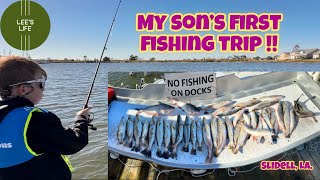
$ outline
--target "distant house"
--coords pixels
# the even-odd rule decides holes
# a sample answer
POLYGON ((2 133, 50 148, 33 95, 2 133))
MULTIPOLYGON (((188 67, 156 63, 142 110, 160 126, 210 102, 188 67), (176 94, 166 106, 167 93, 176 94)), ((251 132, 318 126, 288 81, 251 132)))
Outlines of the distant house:
POLYGON ((319 59, 320 57, 320 50, 316 51, 313 55, 313 59, 319 59))
POLYGON ((309 59, 313 58, 313 54, 320 49, 304 49, 302 50, 294 51, 290 53, 290 59, 309 59))
POLYGON ((242 55, 238 56, 239 55, 232 55, 234 56, 230 56, 227 58, 231 60, 234 59, 245 59, 248 57, 246 55, 242 55))
POLYGON ((285 60, 290 59, 290 53, 289 52, 285 52, 283 53, 274 59, 279 60, 285 60))

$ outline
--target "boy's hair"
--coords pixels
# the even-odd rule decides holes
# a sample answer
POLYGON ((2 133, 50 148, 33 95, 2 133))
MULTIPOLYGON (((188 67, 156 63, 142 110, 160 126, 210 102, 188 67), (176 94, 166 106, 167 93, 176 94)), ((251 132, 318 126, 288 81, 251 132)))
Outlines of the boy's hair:
POLYGON ((46 77, 47 77, 47 73, 36 63, 23 57, 13 56, 3 56, 5 57, 0 57, 0 95, 2 99, 6 99, 8 98, 6 97, 11 95, 11 90, 10 85, 22 82, 34 80, 36 75, 40 73, 46 77))

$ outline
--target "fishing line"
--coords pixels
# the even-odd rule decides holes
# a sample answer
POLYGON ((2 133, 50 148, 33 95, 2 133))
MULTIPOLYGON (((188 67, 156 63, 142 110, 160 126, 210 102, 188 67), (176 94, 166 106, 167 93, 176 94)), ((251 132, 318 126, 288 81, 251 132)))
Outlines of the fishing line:
MULTIPOLYGON (((96 68, 95 75, 94 75, 92 83, 84 106, 83 109, 87 108, 88 106, 89 101, 92 91, 95 81, 97 75, 102 59, 104 52, 107 48, 107 44, 113 27, 114 25, 115 20, 118 13, 119 8, 122 1, 123 0, 119 0, 119 2, 115 13, 113 18, 112 23, 109 30, 104 46, 99 60, 98 64, 96 68)), ((88 126, 93 130, 97 130, 97 128, 93 126, 94 125, 89 123, 88 126)), ((90 123, 93 119, 89 117, 89 121, 90 123)))

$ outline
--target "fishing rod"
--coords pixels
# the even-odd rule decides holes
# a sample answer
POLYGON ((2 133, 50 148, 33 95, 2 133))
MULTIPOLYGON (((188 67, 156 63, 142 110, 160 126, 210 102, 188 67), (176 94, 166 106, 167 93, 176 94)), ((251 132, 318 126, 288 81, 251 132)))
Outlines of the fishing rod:
MULTIPOLYGON (((93 80, 88 94, 87 97, 85 104, 83 108, 84 109, 88 107, 89 100, 91 95, 92 91, 95 81, 97 75, 101 62, 104 52, 106 49, 107 43, 109 39, 111 33, 115 20, 118 13, 119 8, 122 1, 123 0, 119 0, 119 1, 114 17, 108 33, 103 49, 97 66, 93 80)), ((97 128, 92 125, 94 124, 89 123, 88 126, 93 130, 97 130, 97 128)), ((90 123, 93 119, 89 119, 90 123)))

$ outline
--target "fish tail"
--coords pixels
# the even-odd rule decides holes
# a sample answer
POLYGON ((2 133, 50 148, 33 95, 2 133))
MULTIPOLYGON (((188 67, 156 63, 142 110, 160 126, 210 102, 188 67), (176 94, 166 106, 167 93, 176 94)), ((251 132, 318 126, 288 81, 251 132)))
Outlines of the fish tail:
POLYGON ((120 145, 119 144, 125 145, 125 143, 122 139, 122 141, 120 141, 116 144, 120 145))
POLYGON ((177 154, 175 150, 170 154, 170 156, 171 158, 176 159, 177 159, 177 154))
POLYGON ((214 157, 218 157, 218 150, 216 149, 214 150, 213 151, 213 155, 214 157))
POLYGON ((132 146, 132 141, 130 142, 129 140, 125 145, 125 147, 127 147, 131 148, 132 146))
POLYGON ((191 155, 196 155, 196 148, 192 148, 191 153, 191 155))
POLYGON ((150 158, 151 156, 151 150, 148 149, 150 148, 147 148, 141 152, 142 154, 150 158))
POLYGON ((286 138, 290 138, 290 133, 284 133, 284 134, 286 138))
POLYGON ((169 155, 169 151, 164 151, 162 155, 161 156, 162 158, 167 159, 168 159, 170 154, 169 155))
POLYGON ((131 151, 135 151, 136 152, 140 151, 140 146, 136 144, 135 143, 134 147, 132 147, 131 151))
POLYGON ((161 157, 161 149, 158 149, 156 155, 158 156, 156 157, 161 157))
POLYGON ((228 148, 231 150, 234 150, 235 146, 234 144, 229 144, 228 148))
POLYGON ((184 147, 183 145, 182 151, 187 152, 189 152, 189 147, 187 143, 184 147), (186 147, 186 145, 187 145, 187 146, 186 147))
POLYGON ((219 157, 219 156, 221 152, 216 152, 215 154, 217 155, 214 157, 219 157))
POLYGON ((147 147, 148 145, 147 141, 143 141, 142 143, 141 141, 141 146, 143 146, 147 147))
POLYGON ((214 146, 213 146, 212 150, 212 154, 215 158, 216 157, 215 154, 215 153, 217 150, 218 149, 214 146))
POLYGON ((234 154, 237 154, 239 150, 236 146, 233 151, 234 154))
POLYGON ((208 155, 206 158, 205 162, 208 163, 212 163, 212 156, 208 155))
POLYGON ((137 145, 135 149, 135 152, 139 152, 140 150, 140 145, 137 145))
POLYGON ((169 144, 168 149, 171 153, 173 150, 174 148, 175 150, 175 146, 174 145, 170 145, 169 144))
MULTIPOLYGON (((279 136, 275 135, 272 135, 271 137, 273 142, 277 142, 277 137, 279 136)), ((290 135, 289 133, 289 139, 290 137, 291 133, 290 135)))
POLYGON ((290 138, 290 134, 284 136, 287 138, 290 138))
POLYGON ((198 151, 202 151, 202 146, 198 146, 198 151))

